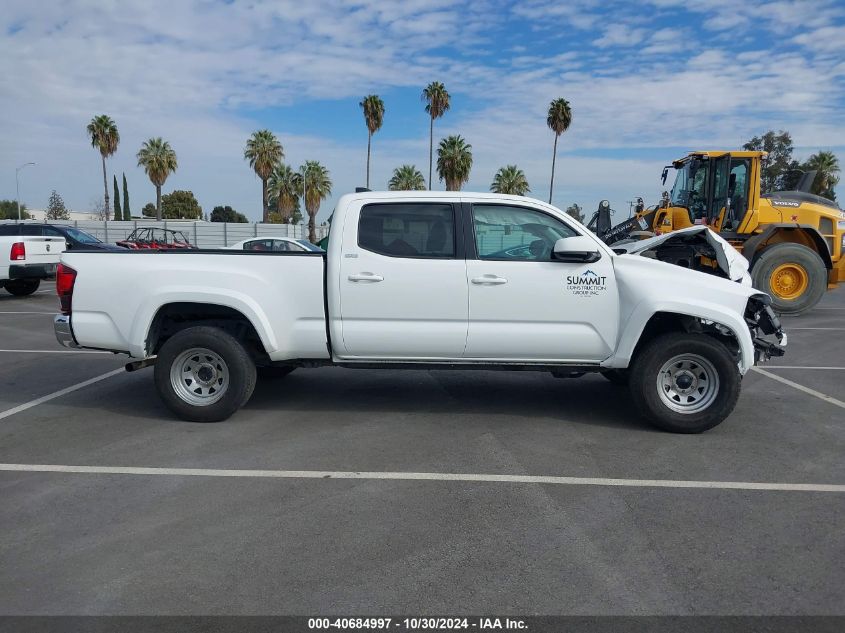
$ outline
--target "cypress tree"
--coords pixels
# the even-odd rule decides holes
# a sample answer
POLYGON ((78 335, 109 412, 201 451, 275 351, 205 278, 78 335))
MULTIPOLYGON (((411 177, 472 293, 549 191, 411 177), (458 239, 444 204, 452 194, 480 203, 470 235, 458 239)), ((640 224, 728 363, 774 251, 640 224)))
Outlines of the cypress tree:
POLYGON ((120 203, 119 191, 117 182, 116 175, 113 175, 114 199, 114 209, 113 220, 119 221, 123 219, 123 216, 120 203))
POLYGON ((128 190, 126 177, 124 172, 123 174, 123 220, 129 221, 132 219, 130 210, 128 190))

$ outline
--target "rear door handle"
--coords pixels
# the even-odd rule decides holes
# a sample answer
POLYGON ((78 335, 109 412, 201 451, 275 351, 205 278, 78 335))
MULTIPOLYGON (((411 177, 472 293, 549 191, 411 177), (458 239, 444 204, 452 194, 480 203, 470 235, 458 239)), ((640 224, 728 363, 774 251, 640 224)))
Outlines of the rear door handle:
POLYGON ((489 274, 471 279, 471 283, 479 285, 499 285, 507 283, 508 279, 489 274))
POLYGON ((348 280, 354 282, 380 282, 384 280, 383 276, 368 272, 361 272, 363 273, 352 274, 348 276, 348 280))

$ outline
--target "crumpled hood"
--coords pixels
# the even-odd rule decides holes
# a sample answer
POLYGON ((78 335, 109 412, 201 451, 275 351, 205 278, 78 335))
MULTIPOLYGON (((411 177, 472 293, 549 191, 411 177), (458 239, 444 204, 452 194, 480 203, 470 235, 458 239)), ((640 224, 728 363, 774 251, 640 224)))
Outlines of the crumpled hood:
POLYGON ((750 286, 752 282, 749 272, 749 261, 729 243, 706 226, 693 226, 666 234, 642 240, 616 243, 611 246, 616 251, 624 250, 628 254, 636 255, 651 250, 661 244, 693 235, 700 234, 711 245, 715 252, 718 265, 728 278, 741 284, 750 286))

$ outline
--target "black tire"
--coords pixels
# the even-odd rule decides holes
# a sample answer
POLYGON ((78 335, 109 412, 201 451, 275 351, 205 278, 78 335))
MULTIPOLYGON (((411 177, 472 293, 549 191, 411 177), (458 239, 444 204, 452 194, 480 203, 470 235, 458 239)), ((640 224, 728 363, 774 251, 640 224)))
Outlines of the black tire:
POLYGON ((630 376, 629 371, 625 369, 612 369, 601 372, 601 375, 610 382, 619 386, 626 386, 629 384, 630 376))
MULTIPOLYGON (((704 334, 670 333, 651 340, 638 352, 630 371, 630 391, 637 408, 654 425, 664 430, 679 433, 700 433, 719 425, 734 409, 740 393, 741 377, 734 356, 722 342, 704 334), (680 372, 676 380, 692 381, 681 386, 692 389, 687 395, 678 396, 677 402, 671 397, 675 392, 658 382, 664 378, 671 383, 673 378, 663 372, 664 366, 678 357, 692 359, 686 363, 673 363, 672 371, 680 372), (696 410, 695 398, 702 406, 701 410, 696 410), (689 409, 680 412, 673 407, 689 409), (691 366, 692 370, 681 368, 687 365, 691 366), (708 378, 712 374, 719 379, 708 378), (671 407, 667 401, 673 401, 671 407)), ((677 389, 678 383, 672 383, 677 389)))
POLYGON ((40 283, 40 279, 15 279, 13 280, 7 280, 4 286, 7 291, 13 295, 18 296, 27 296, 32 294, 38 290, 40 283))
POLYGON ((257 368, 257 375, 259 380, 277 380, 286 376, 297 368, 294 366, 262 366, 257 368))
MULTIPOLYGON (((157 390, 164 404, 181 419, 196 422, 217 422, 227 419, 249 400, 255 387, 256 379, 256 367, 251 357, 239 341, 219 328, 203 326, 185 328, 175 334, 164 343, 158 352, 154 370, 154 377, 157 390), (171 370, 175 363, 183 364, 180 358, 193 349, 206 349, 223 361, 226 388, 218 399, 205 405, 188 402, 179 392, 171 379, 171 370)), ((180 387, 183 391, 190 388, 180 387)))
POLYGON ((779 313, 797 315, 814 308, 822 298, 827 288, 828 272, 822 259, 815 251, 802 245, 793 243, 780 243, 765 248, 754 261, 751 272, 754 287, 772 296, 772 308, 779 313), (785 264, 793 264, 803 269, 808 276, 806 290, 795 298, 791 299, 780 296, 773 286, 772 279, 774 271, 785 264))

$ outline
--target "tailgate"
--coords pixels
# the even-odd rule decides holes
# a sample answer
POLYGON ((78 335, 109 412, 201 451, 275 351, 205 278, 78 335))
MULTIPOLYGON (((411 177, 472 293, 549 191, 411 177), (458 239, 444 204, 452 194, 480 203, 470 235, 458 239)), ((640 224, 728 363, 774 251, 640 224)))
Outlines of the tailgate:
POLYGON ((60 260, 61 254, 66 248, 66 242, 62 237, 22 236, 14 241, 17 242, 24 242, 25 250, 25 258, 11 263, 24 265, 41 264, 58 264, 60 260))

